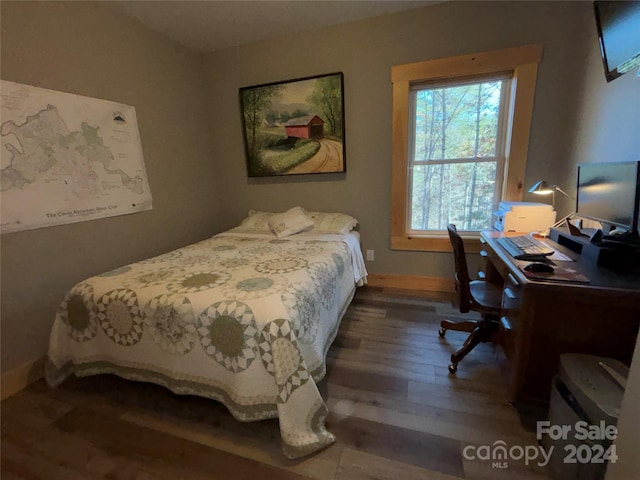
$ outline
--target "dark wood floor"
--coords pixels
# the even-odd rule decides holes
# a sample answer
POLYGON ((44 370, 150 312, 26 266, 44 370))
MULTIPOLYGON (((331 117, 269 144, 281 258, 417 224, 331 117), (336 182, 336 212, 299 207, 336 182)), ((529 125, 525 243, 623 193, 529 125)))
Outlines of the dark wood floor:
POLYGON ((368 288, 359 290, 341 325, 339 335, 329 352, 327 376, 319 386, 331 412, 326 427, 337 436, 337 443, 316 455, 295 462, 284 459, 281 450, 277 420, 249 423, 236 422, 220 404, 200 398, 174 395, 160 387, 104 376, 69 380, 53 391, 42 380, 2 402, 1 479, 320 479, 375 479, 388 480, 439 479, 549 479, 541 468, 510 460, 508 469, 493 469, 490 461, 465 460, 462 450, 467 446, 492 445, 500 439, 510 446, 536 445, 534 434, 522 428, 517 412, 507 402, 506 385, 497 367, 495 347, 487 343, 479 346, 461 363, 456 377, 447 374, 450 353, 465 340, 464 333, 449 332, 443 341, 437 335, 439 320, 462 318, 447 295, 420 297, 407 293, 368 288))

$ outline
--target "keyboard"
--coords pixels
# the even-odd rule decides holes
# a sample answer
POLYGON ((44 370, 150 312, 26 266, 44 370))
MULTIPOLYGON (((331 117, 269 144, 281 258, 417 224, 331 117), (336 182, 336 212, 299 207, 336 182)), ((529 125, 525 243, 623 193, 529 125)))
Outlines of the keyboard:
POLYGON ((510 255, 516 259, 523 260, 535 260, 542 259, 554 253, 554 250, 545 243, 538 240, 528 235, 522 235, 524 236, 506 237, 499 237, 497 241, 510 255))

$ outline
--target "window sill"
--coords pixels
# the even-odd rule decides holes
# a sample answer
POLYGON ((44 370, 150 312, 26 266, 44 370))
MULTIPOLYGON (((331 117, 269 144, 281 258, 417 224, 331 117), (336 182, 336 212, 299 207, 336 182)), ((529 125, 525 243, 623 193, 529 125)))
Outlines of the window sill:
MULTIPOLYGON (((443 235, 442 237, 409 235, 411 236, 393 236, 391 239, 391 250, 442 252, 452 252, 452 248, 448 236, 443 235)), ((479 234, 472 236, 463 238, 465 249, 465 253, 479 253, 482 245, 479 234)))

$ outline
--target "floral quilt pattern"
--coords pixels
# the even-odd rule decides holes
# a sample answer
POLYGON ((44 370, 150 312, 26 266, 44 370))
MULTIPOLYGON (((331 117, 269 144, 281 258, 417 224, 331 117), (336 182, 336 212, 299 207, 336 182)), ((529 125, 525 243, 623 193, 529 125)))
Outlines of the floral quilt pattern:
POLYGON ((324 376, 326 351, 335 337, 340 320, 355 291, 351 252, 347 244, 334 235, 280 239, 265 235, 235 234, 225 233, 163 255, 116 269, 80 282, 67 293, 57 312, 50 339, 47 379, 51 385, 58 385, 70 374, 81 376, 111 373, 127 378, 161 384, 177 393, 205 396, 224 403, 235 418, 246 421, 278 417, 285 456, 294 458, 313 453, 336 440, 323 426, 328 411, 315 384, 324 376))

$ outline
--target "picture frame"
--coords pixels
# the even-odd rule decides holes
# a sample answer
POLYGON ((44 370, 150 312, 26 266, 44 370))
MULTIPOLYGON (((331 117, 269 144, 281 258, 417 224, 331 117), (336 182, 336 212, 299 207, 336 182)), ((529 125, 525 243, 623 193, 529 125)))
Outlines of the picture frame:
POLYGON ((239 88, 239 94, 248 177, 260 177, 309 174, 340 173, 346 172, 346 158, 344 112, 344 77, 342 72, 326 74, 239 88))

